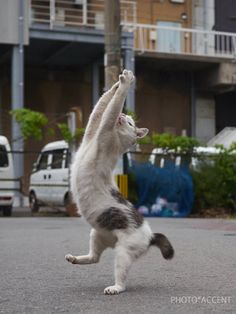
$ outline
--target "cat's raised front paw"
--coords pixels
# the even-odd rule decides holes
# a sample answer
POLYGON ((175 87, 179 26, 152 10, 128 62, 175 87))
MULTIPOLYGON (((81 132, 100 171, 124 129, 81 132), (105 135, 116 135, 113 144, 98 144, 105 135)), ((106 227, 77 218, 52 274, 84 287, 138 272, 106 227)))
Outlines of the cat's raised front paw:
POLYGON ((134 80, 135 78, 132 71, 126 70, 124 70, 122 74, 119 77, 120 82, 124 84, 130 85, 134 80))
POLYGON ((76 257, 70 254, 67 254, 65 257, 65 259, 69 262, 73 264, 76 264, 76 257))
POLYGON ((104 294, 111 295, 116 295, 126 290, 124 289, 126 288, 124 288, 119 285, 113 285, 115 286, 110 286, 104 289, 104 294))

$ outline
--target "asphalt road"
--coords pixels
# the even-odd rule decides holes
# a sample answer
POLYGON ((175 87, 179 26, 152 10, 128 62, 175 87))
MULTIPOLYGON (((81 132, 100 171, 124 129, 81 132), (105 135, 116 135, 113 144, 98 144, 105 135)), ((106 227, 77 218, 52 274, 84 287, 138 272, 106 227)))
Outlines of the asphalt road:
POLYGON ((63 259, 66 253, 79 254, 88 253, 89 226, 80 218, 6 218, 0 217, 0 313, 31 313, 163 313, 167 314, 178 313, 236 313, 236 221, 220 220, 176 219, 149 219, 154 232, 162 232, 168 236, 176 250, 176 257, 171 261, 165 261, 157 249, 153 248, 132 266, 129 276, 127 291, 121 295, 115 296, 103 295, 103 291, 106 286, 113 284, 113 265, 114 251, 108 249, 103 255, 99 264, 82 266, 70 264, 63 259))

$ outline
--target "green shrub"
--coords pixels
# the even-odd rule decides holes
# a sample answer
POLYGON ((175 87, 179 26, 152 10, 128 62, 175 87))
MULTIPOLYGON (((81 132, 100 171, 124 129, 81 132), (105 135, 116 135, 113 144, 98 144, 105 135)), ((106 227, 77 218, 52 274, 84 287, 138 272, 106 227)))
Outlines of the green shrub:
POLYGON ((21 108, 19 109, 15 109, 10 111, 10 113, 15 119, 18 124, 19 124, 23 138, 26 140, 31 137, 37 140, 42 140, 43 136, 43 129, 48 123, 48 119, 43 113, 34 111, 26 108, 21 108))
POLYGON ((231 213, 234 214, 236 210, 236 155, 233 151, 235 144, 229 149, 225 149, 221 146, 219 154, 215 154, 211 156, 198 156, 199 162, 196 170, 192 170, 192 176, 194 185, 195 199, 195 206, 194 210, 202 209, 215 208, 223 208, 230 209, 231 213))
MULTIPOLYGON (((26 108, 21 108, 19 109, 11 110, 10 113, 15 119, 18 124, 19 124, 22 135, 25 141, 31 138, 37 140, 42 140, 44 132, 47 131, 48 135, 54 136, 55 132, 54 128, 49 128, 49 121, 45 114, 43 113, 26 108)), ((65 141, 70 142, 74 140, 81 140, 84 134, 84 128, 77 128, 74 135, 71 132, 67 124, 65 123, 58 123, 57 126, 61 133, 62 137, 65 141)))
POLYGON ((199 146, 199 142, 194 138, 186 136, 177 136, 167 133, 163 133, 161 134, 153 132, 152 135, 147 136, 142 139, 138 140, 140 144, 151 144, 156 148, 162 148, 164 153, 170 152, 171 151, 175 153, 190 154, 192 154, 194 147, 195 147, 199 146))
POLYGON ((68 142, 69 143, 73 141, 74 140, 81 140, 82 136, 83 137, 85 129, 83 128, 77 128, 74 135, 71 132, 69 128, 68 124, 64 123, 58 123, 57 126, 59 129, 64 140, 68 142))

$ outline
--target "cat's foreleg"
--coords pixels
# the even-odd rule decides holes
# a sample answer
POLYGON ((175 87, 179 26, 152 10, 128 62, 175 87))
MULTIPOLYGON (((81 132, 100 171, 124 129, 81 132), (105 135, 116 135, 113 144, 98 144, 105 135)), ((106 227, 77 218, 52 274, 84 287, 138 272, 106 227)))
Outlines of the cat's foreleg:
POLYGON ((134 82, 135 78, 132 72, 133 71, 124 70, 122 74, 119 77, 119 82, 120 82, 119 86, 116 91, 114 97, 112 98, 103 115, 101 123, 101 132, 105 131, 106 133, 108 128, 112 128, 116 125, 117 121, 118 118, 123 109, 124 103, 129 90, 131 84, 134 82))
POLYGON ((135 256, 126 248, 119 246, 121 247, 117 247, 116 255, 115 260, 115 285, 107 287, 104 291, 104 294, 115 295, 113 294, 118 294, 126 290, 126 280, 128 273, 129 270, 132 264, 135 259, 135 256))
POLYGON ((107 247, 107 246, 103 241, 103 240, 100 236, 96 231, 97 230, 92 229, 90 235, 90 247, 89 254, 81 256, 76 256, 69 254, 68 253, 65 257, 67 261, 73 264, 88 264, 97 263, 99 260, 102 253, 107 247))
POLYGON ((98 101, 94 108, 92 113, 91 113, 85 133, 84 138, 85 141, 91 139, 95 133, 99 125, 104 111, 114 95, 120 83, 118 80, 108 91, 104 93, 98 101))

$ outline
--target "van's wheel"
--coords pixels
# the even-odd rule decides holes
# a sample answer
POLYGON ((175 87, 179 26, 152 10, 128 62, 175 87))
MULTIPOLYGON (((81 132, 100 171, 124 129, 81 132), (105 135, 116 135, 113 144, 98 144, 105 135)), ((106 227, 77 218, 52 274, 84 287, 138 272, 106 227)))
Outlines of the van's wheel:
POLYGON ((12 206, 4 206, 3 209, 3 216, 8 217, 10 217, 12 214, 12 206))
POLYGON ((38 201, 34 192, 31 192, 29 196, 29 205, 32 212, 38 212, 39 210, 39 208, 38 201))

